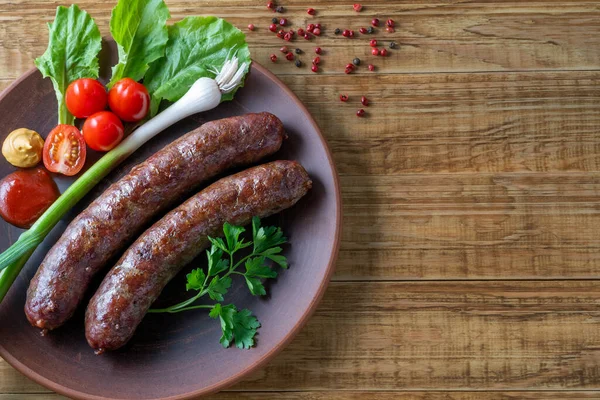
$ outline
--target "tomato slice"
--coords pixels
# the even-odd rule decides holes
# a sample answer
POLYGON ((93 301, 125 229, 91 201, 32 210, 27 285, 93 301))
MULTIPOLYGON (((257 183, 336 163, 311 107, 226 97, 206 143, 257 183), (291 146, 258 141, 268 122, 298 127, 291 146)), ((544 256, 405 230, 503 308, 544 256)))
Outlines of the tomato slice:
POLYGON ((62 174, 68 176, 73 176, 80 172, 85 162, 86 156, 86 146, 82 133, 75 127, 70 125, 62 124, 54 128, 46 138, 43 151, 43 161, 45 166, 49 171, 62 174))

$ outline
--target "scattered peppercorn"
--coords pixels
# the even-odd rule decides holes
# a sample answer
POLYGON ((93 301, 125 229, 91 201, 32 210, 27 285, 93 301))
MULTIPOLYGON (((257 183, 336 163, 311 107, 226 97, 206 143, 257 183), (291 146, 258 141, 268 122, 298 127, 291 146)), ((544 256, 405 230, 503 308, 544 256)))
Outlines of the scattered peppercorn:
POLYGON ((350 30, 349 37, 352 38, 353 38, 355 34, 353 30, 350 30))
POLYGON ((353 5, 353 9, 357 12, 360 12, 362 9, 362 5, 357 3, 353 5))
POLYGON ((357 66, 360 65, 361 60, 358 58, 354 58, 353 60, 353 64, 357 66))
POLYGON ((280 52, 284 53, 285 54, 289 52, 289 50, 287 46, 284 46, 280 48, 280 52))
POLYGON ((380 23, 379 19, 375 18, 373 18, 371 22, 371 25, 375 27, 378 27, 380 23))
POLYGON ((355 69, 354 64, 350 63, 348 63, 345 68, 348 69, 353 70, 355 69))
POLYGON ((340 28, 336 28, 334 31, 335 34, 338 35, 341 33, 341 29, 340 28))
POLYGON ((315 25, 311 23, 312 24, 308 24, 306 28, 307 31, 312 33, 315 28, 315 25))
POLYGON ((252 24, 250 24, 249 23, 248 28, 250 31, 254 31, 255 30, 255 26, 252 24))
POLYGON ((346 68, 345 71, 346 74, 348 74, 352 73, 353 69, 349 68, 346 68))
POLYGON ((372 39, 371 41, 370 39, 369 45, 372 47, 376 47, 377 45, 377 41, 376 39, 372 39))
POLYGON ((266 5, 268 9, 273 9, 275 6, 273 2, 271 1, 267 2, 267 5, 266 5))
POLYGON ((392 27, 386 27, 386 31, 389 33, 391 33, 395 32, 395 29, 392 27))
POLYGON ((386 21, 386 26, 391 27, 395 27, 395 23, 391 18, 386 21))
POLYGON ((269 27, 269 30, 272 32, 276 32, 277 30, 277 25, 273 24, 272 23, 269 27))
POLYGON ((284 35, 284 40, 288 41, 288 42, 292 40, 292 33, 289 32, 284 35))
POLYGON ((321 30, 317 28, 315 28, 312 33, 316 36, 320 36, 321 32, 321 30))
POLYGON ((321 24, 320 23, 316 23, 315 26, 316 29, 321 29, 321 24))
POLYGON ((310 40, 311 38, 309 33, 305 33, 304 38, 306 40, 310 40))
POLYGON ((310 15, 315 15, 316 11, 314 8, 308 8, 307 13, 310 15))
POLYGON ((277 60, 277 56, 275 54, 271 54, 270 56, 270 60, 273 62, 276 62, 277 60))
POLYGON ((385 49, 380 50, 379 55, 384 57, 388 55, 388 51, 384 48, 385 49))
POLYGON ((369 27, 367 30, 368 35, 369 34, 373 34, 375 31, 373 27, 369 27))
POLYGON ((279 13, 283 13, 285 10, 283 6, 279 6, 276 8, 276 12, 279 13))
POLYGON ((350 35, 350 31, 346 29, 342 32, 342 35, 345 37, 349 37, 350 35))
POLYGON ((389 46, 391 49, 395 49, 397 46, 397 44, 396 43, 392 41, 393 42, 390 42, 389 46))
POLYGON ((360 29, 359 27, 359 31, 361 34, 365 34, 367 33, 367 29, 363 27, 361 27, 360 29))
POLYGON ((369 71, 373 71, 375 70, 375 66, 373 64, 369 64, 368 67, 369 71))
POLYGON ((272 23, 277 24, 279 20, 277 20, 279 19, 275 17, 273 18, 272 19, 272 23))
POLYGON ((301 54, 302 52, 303 51, 299 48, 296 48, 295 51, 296 54, 301 54))
POLYGON ((322 49, 320 47, 316 47, 318 48, 315 48, 315 53, 320 55, 321 53, 322 55, 322 49))
POLYGON ((305 32, 304 29, 300 28, 297 31, 298 35, 300 36, 304 36, 305 32))
POLYGON ((297 67, 301 67, 302 66, 302 62, 300 60, 296 60, 295 62, 295 66, 297 67))
POLYGON ((285 33, 285 31, 283 30, 279 30, 277 33, 277 37, 282 38, 283 40, 285 33))
POLYGON ((288 52, 286 55, 286 59, 290 61, 293 61, 295 58, 294 54, 292 52, 288 52))
POLYGON ((311 71, 316 73, 317 71, 318 73, 318 66, 313 64, 311 67, 311 71))
POLYGON ((363 117, 365 113, 364 109, 359 109, 356 114, 359 117, 363 117))
POLYGON ((368 106, 369 102, 367 98, 364 96, 362 96, 361 99, 361 104, 364 106, 368 106))
POLYGON ((372 55, 376 55, 375 56, 379 55, 379 50, 377 48, 373 48, 372 51, 372 55))
POLYGON ((344 94, 340 94, 340 100, 343 102, 347 102, 349 98, 348 96, 344 94))
POLYGON ((318 56, 314 58, 312 62, 315 65, 319 65, 320 63, 320 56, 319 58, 318 56))
POLYGON ((288 21, 287 20, 286 18, 281 18, 279 21, 279 25, 282 26, 286 26, 288 21))

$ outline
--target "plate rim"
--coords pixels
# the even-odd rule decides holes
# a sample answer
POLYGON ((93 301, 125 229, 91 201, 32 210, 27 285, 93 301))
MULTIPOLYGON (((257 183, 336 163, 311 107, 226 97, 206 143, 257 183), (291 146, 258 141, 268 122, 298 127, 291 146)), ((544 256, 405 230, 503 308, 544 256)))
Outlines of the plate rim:
MULTIPOLYGON (((303 103, 290 88, 286 85, 274 74, 252 58, 251 71, 255 70, 265 75, 290 97, 301 111, 308 116, 308 120, 317 134, 325 151, 328 163, 333 175, 335 202, 335 230, 333 248, 328 263, 325 275, 307 309, 289 332, 268 352, 238 373, 209 386, 192 392, 161 398, 165 400, 188 400, 218 392, 242 380, 250 374, 264 366, 283 350, 287 346, 306 324, 315 311, 318 305, 322 299, 334 272, 340 248, 342 231, 342 211, 341 192, 338 173, 329 147, 320 129, 312 115, 303 103)), ((43 376, 22 363, 0 345, 0 356, 11 366, 31 380, 59 394, 77 399, 94 400, 114 400, 116 398, 93 395, 75 390, 57 383, 43 376)), ((0 103, 17 86, 39 70, 34 67, 19 77, 0 93, 0 103)))

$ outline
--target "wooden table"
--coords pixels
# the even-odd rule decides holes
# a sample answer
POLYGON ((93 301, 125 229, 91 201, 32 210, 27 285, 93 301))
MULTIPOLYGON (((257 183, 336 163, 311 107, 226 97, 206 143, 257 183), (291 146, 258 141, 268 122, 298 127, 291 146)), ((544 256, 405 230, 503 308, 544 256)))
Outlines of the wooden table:
MULTIPOLYGON (((290 346, 264 369, 214 399, 367 399, 590 398, 600 396, 600 231, 600 1, 461 1, 457 0, 369 1, 361 13, 354 13, 350 0, 285 1, 286 15, 295 27, 321 21, 325 34, 318 40, 293 43, 306 51, 301 57, 306 66, 298 69, 284 59, 272 64, 268 59, 283 43, 265 30, 274 14, 267 11, 263 0, 167 0, 174 21, 191 14, 217 14, 243 28, 253 22, 258 30, 247 35, 255 59, 273 71, 303 100, 318 121, 334 154, 343 187, 344 233, 336 274, 318 311, 290 346), (380 32, 373 36, 386 44, 391 38, 401 46, 387 58, 371 56, 366 36, 351 40, 334 36, 334 28, 367 26, 373 16, 398 22, 395 34, 380 32), (317 44, 325 50, 321 72, 316 74, 307 67, 317 44), (361 94, 372 100, 365 119, 354 117, 361 94), (344 65, 357 56, 363 60, 357 73, 344 75, 344 65), (344 104, 338 100, 339 93, 347 93, 352 100, 344 104), (305 13, 309 5, 319 10, 313 19, 305 13), (377 72, 367 72, 365 64, 374 62, 377 72)), ((3 87, 33 66, 33 59, 44 51, 47 41, 46 22, 52 20, 57 2, 1 0, 0 5, 0 78, 3 87)), ((0 359, 0 400, 60 398, 25 378, 0 359)), ((103 34, 108 34, 108 22, 113 1, 82 0, 77 3, 95 17, 103 34)))

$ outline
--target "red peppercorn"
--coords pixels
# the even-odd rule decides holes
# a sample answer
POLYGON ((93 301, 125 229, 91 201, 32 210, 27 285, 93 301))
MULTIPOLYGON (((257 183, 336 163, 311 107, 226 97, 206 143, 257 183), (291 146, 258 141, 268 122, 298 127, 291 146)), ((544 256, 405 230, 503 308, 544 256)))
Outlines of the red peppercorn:
POLYGON ((384 57, 388 55, 388 53, 387 49, 383 48, 385 49, 380 50, 379 55, 384 57))
POLYGON ((369 64, 368 67, 369 71, 373 71, 375 70, 375 66, 371 64, 369 64))
POLYGON ((286 18, 281 18, 279 21, 279 25, 282 26, 286 26, 288 21, 287 20, 286 18))
POLYGON ((267 2, 267 5, 266 5, 268 9, 274 9, 275 7, 274 3, 271 1, 267 2))
POLYGON ((364 96, 362 96, 361 99, 361 104, 364 106, 368 106, 369 102, 367 98, 364 96))
POLYGON ((361 34, 365 34, 367 33, 367 29, 363 27, 362 26, 359 30, 359 31, 361 34))
POLYGON ((318 48, 315 48, 315 53, 320 55, 321 53, 322 55, 322 49, 320 47, 316 47, 318 48))
POLYGON ((320 61, 320 56, 319 58, 318 56, 314 58, 312 62, 315 65, 319 65, 320 61))
POLYGON ((289 50, 287 46, 284 46, 280 48, 280 52, 285 53, 285 54, 289 52, 289 50))
POLYGON ((386 27, 386 31, 389 33, 391 33, 395 32, 395 29, 392 27, 386 27))
POLYGON ((360 12, 362 9, 362 5, 357 3, 356 2, 353 6, 353 8, 356 12, 360 12))
POLYGON ((373 48, 372 50, 372 54, 376 56, 379 55, 379 50, 377 48, 373 48))
POLYGON ((311 37, 309 33, 305 33, 304 38, 306 40, 310 40, 311 38, 311 37))
POLYGON ((359 117, 363 117, 365 113, 364 109, 359 109, 356 114, 359 117))
POLYGON ((348 100, 348 96, 344 94, 340 94, 340 100, 343 102, 347 102, 348 100))
POLYGON ((350 30, 349 37, 352 38, 353 38, 355 34, 353 30, 350 30))
POLYGON ((346 29, 344 31, 343 29, 342 36, 347 37, 351 36, 350 35, 350 31, 346 29))
POLYGON ((371 39, 369 43, 371 47, 376 47, 377 45, 377 40, 375 39, 371 39))
POLYGON ((273 62, 276 62, 277 60, 277 56, 275 54, 271 54, 270 56, 270 60, 273 62))
POLYGON ((378 27, 380 23, 379 19, 375 18, 373 18, 371 22, 372 26, 377 27, 378 27))
POLYGON ((250 24, 249 23, 248 28, 250 31, 254 31, 255 27, 253 24, 250 24))
POLYGON ((315 24, 315 29, 321 29, 321 25, 322 24, 319 23, 315 24))
POLYGON ((276 24, 272 24, 269 26, 269 30, 272 32, 276 32, 277 30, 277 26, 276 24))
POLYGON ((307 13, 310 15, 315 15, 316 12, 314 8, 308 8, 307 13))
POLYGON ((345 68, 347 69, 354 70, 355 67, 354 66, 352 63, 348 63, 345 68))
POLYGON ((318 73, 318 66, 313 64, 311 67, 311 71, 316 73, 317 71, 318 73))
POLYGON ((350 74, 353 70, 354 69, 346 68, 345 71, 346 74, 350 74))
POLYGON ((292 40, 292 34, 288 32, 288 34, 287 32, 284 36, 284 40, 288 41, 288 42, 292 40))
POLYGON ((300 36, 304 36, 305 32, 304 29, 300 28, 297 30, 297 34, 300 36))
POLYGON ((312 33, 316 36, 320 36, 321 32, 321 30, 317 28, 315 28, 312 33))
POLYGON ((285 31, 283 30, 279 30, 277 34, 277 38, 278 37, 283 39, 285 34, 285 31))
POLYGON ((306 29, 308 32, 312 32, 315 28, 315 25, 313 24, 308 24, 306 28, 306 29))
POLYGON ((295 31, 294 30, 290 30, 289 33, 292 37, 295 35, 295 31))
POLYGON ((394 27, 395 26, 395 22, 391 19, 388 19, 386 22, 386 26, 390 27, 394 27))
POLYGON ((292 52, 288 52, 286 55, 286 59, 290 61, 293 61, 295 58, 294 54, 292 52))

